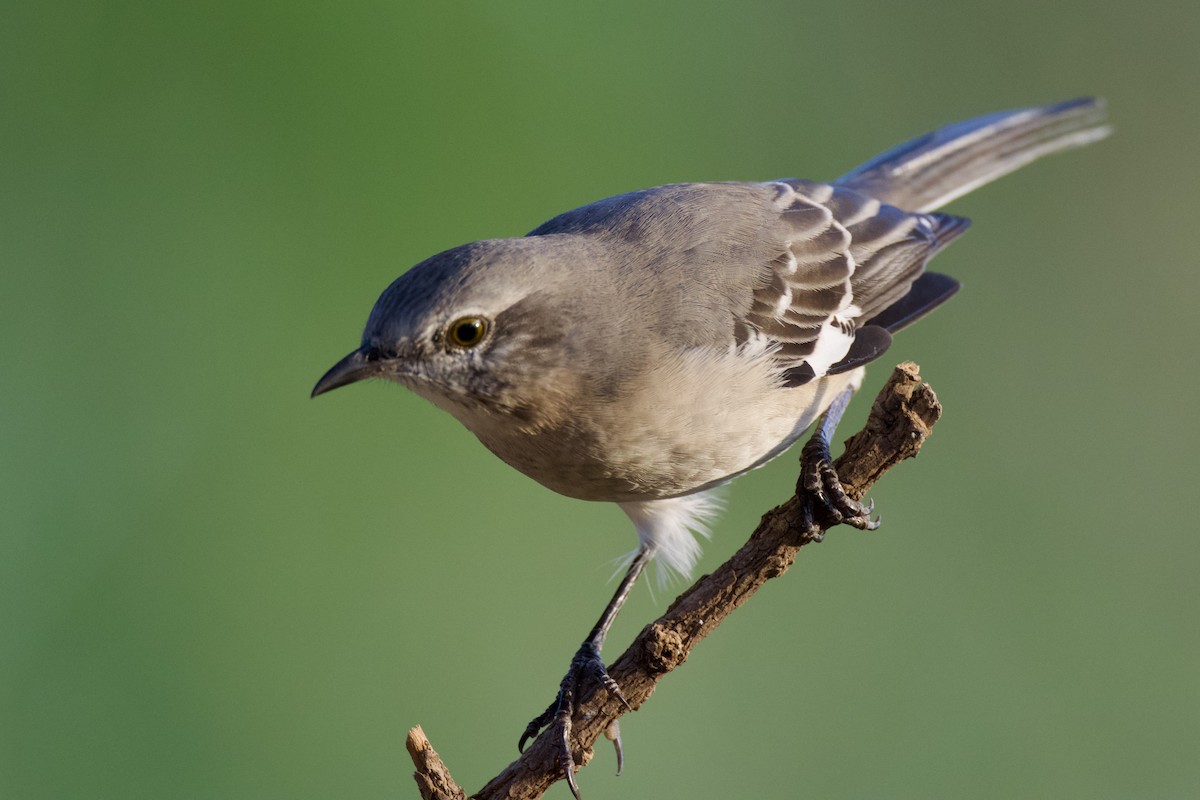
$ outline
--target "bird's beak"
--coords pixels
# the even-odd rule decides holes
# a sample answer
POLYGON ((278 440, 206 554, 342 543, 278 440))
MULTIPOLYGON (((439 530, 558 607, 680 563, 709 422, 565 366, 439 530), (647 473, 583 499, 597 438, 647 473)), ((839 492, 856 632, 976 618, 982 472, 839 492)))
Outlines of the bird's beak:
POLYGON ((383 361, 374 354, 362 348, 351 353, 339 361, 325 373, 313 389, 311 397, 315 397, 332 390, 367 378, 381 375, 383 371, 383 361))

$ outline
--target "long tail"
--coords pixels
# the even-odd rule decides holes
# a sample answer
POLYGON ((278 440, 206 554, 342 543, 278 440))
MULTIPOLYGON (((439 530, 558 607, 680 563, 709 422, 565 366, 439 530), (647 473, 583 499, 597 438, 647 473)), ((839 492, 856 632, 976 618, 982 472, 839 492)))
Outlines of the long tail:
POLYGON ((949 125, 900 145, 878 156, 838 179, 837 183, 908 211, 931 211, 980 186, 1011 172, 1044 155, 1090 143, 1108 135, 1112 130, 1105 122, 1105 102, 1097 98, 1080 98, 1055 104, 1001 112, 949 125))

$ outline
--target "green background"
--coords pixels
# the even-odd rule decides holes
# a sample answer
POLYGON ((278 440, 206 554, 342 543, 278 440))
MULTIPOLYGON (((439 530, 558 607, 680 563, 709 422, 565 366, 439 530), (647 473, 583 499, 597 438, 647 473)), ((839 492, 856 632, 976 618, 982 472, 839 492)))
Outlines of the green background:
MULTIPOLYGON (((612 590, 613 559, 634 546, 632 529, 617 508, 559 498, 498 462, 447 416, 395 385, 365 384, 310 402, 308 392, 326 367, 355 346, 371 303, 395 276, 430 254, 471 239, 521 234, 557 212, 622 191, 673 181, 835 176, 891 145, 939 124, 1004 108, 1094 93, 1108 96, 1116 134, 1105 142, 1033 166, 951 205, 976 226, 936 263, 965 284, 953 302, 900 338, 852 408, 842 432, 854 431, 892 362, 916 359, 947 407, 922 457, 889 475, 873 494, 886 524, 874 535, 840 530, 730 619, 623 727, 629 763, 618 780, 606 746, 580 777, 586 799, 667 797, 1108 798, 1200 796, 1200 628, 1197 624, 1196 334, 1200 12, 1194 2, 606 2, 114 2, 6 3, 0 45, 0 790, 2 798, 415 798, 403 736, 420 722, 459 780, 473 791, 510 761, 523 724, 548 701, 568 659, 612 590)), ((789 495, 797 471, 793 453, 738 482, 701 567, 709 570, 735 550, 762 511, 789 495)), ((609 640, 610 659, 680 589, 637 590, 609 640)))

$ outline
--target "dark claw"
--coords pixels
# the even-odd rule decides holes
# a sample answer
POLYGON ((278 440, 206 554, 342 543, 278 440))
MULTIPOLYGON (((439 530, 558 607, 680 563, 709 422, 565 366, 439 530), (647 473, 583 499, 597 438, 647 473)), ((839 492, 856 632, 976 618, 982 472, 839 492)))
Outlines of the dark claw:
POLYGON ((623 769, 623 748, 620 733, 619 721, 615 718, 605 731, 605 737, 612 741, 615 747, 617 762, 617 767, 616 776, 620 776, 623 769))
POLYGON ((801 483, 807 495, 803 520, 807 534, 815 541, 820 541, 820 526, 816 523, 819 515, 822 521, 831 525, 844 523, 861 530, 876 530, 881 522, 870 517, 875 507, 873 501, 866 504, 849 497, 834 468, 828 445, 815 435, 802 449, 802 472, 801 483))
POLYGON ((541 730, 553 719, 558 708, 559 700, 556 696, 555 701, 540 715, 528 724, 519 741, 518 748, 519 752, 523 752, 526 744, 530 740, 536 737, 541 730))
MULTIPOLYGON (((569 670, 562 680, 555 700, 546 710, 527 725, 519 741, 518 748, 522 753, 525 745, 551 723, 558 728, 561 768, 576 800, 580 800, 580 793, 575 778, 575 762, 570 746, 571 719, 579 704, 580 690, 588 677, 593 678, 628 709, 632 710, 616 682, 608 673, 600 656, 598 647, 591 641, 586 641, 578 650, 572 660, 569 670)), ((615 721, 605 735, 612 740, 616 749, 619 775, 623 765, 623 753, 619 730, 615 721)))
POLYGON ((602 673, 598 677, 602 684, 610 694, 618 700, 624 707, 627 712, 633 710, 621 691, 617 683, 608 674, 601 664, 602 673))
POLYGON ((568 705, 561 709, 557 716, 561 731, 560 752, 560 761, 564 774, 575 800, 581 800, 580 792, 575 777, 575 762, 570 748, 569 739, 571 728, 571 709, 568 705))

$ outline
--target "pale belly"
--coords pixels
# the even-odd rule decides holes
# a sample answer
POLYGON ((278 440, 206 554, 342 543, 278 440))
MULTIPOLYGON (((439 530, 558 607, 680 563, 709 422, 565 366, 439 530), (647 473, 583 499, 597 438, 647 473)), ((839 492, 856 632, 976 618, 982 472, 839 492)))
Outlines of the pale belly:
POLYGON ((556 492, 579 499, 624 502, 681 496, 718 485, 763 464, 783 452, 805 432, 841 391, 861 385, 862 368, 790 389, 779 388, 763 361, 742 360, 719 381, 713 381, 713 364, 680 364, 656 381, 640 381, 641 391, 624 394, 621 402, 591 406, 566 424, 534 433, 463 419, 483 443, 507 463, 556 492))

